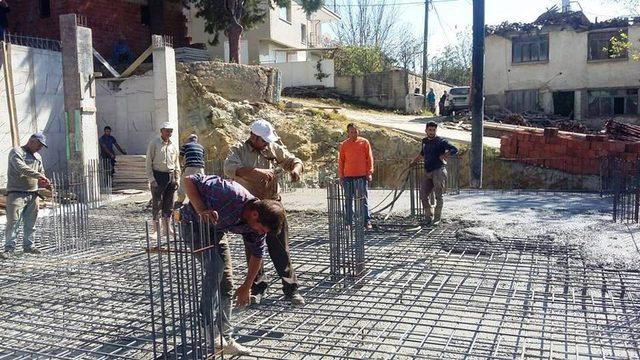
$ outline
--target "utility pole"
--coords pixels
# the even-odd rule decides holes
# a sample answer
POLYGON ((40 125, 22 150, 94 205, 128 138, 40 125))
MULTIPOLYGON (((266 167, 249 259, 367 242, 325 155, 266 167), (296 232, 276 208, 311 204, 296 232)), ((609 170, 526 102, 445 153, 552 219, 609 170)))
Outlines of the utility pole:
POLYGON ((484 69, 485 7, 485 0, 473 0, 473 39, 472 62, 471 105, 472 103, 472 136, 470 169, 471 177, 471 186, 477 188, 482 188, 483 149, 483 129, 484 107, 484 92, 483 83, 484 69))
POLYGON ((426 110, 427 106, 427 98, 426 94, 427 84, 428 52, 428 34, 429 30, 428 26, 429 22, 429 6, 430 0, 425 0, 425 11, 424 22, 423 45, 422 84, 422 93, 424 97, 423 102, 423 106, 426 110))

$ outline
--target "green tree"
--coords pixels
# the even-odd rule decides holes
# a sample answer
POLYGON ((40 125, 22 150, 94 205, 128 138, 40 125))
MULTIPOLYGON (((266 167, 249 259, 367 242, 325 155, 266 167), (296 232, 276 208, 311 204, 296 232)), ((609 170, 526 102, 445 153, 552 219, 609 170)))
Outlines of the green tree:
MULTIPOLYGON (((278 7, 291 7, 291 0, 189 0, 198 9, 197 16, 205 19, 205 31, 214 36, 210 43, 216 46, 219 42, 219 35, 221 32, 228 37, 229 43, 230 62, 239 63, 239 42, 243 31, 252 29, 259 24, 264 22, 267 14, 268 6, 273 8, 278 7)), ((323 6, 323 0, 301 0, 300 3, 305 12, 309 15, 318 10, 323 6)))
POLYGON ((379 72, 383 71, 389 67, 389 61, 384 55, 380 48, 376 47, 362 46, 346 46, 340 47, 333 51, 335 74, 339 76, 358 76, 374 72, 379 72))
POLYGON ((471 64, 472 44, 471 31, 468 29, 457 34, 456 39, 456 43, 447 46, 437 55, 431 58, 429 62, 429 77, 438 80, 457 85, 469 85, 471 77, 471 64))

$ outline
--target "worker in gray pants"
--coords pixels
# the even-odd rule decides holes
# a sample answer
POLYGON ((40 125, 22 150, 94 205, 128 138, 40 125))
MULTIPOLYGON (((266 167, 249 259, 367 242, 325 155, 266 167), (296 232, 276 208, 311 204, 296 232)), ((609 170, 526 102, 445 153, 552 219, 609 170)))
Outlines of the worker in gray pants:
POLYGON ((50 188, 50 181, 44 174, 44 169, 42 159, 38 153, 43 147, 47 147, 45 135, 41 133, 35 133, 30 138, 26 145, 12 149, 9 154, 9 159, 7 175, 7 190, 6 219, 4 253, 0 253, 0 260, 8 258, 16 249, 16 241, 19 224, 23 222, 23 251, 26 253, 39 254, 40 250, 34 246, 35 223, 37 218, 39 205, 38 196, 38 190, 40 186, 50 188))

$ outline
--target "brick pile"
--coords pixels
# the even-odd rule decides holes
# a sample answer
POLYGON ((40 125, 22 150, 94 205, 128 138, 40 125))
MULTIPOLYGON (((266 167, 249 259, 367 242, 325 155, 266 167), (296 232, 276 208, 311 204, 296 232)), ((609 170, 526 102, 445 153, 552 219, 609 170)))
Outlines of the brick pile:
POLYGON ((520 161, 525 163, 559 170, 573 174, 586 175, 599 175, 601 159, 607 156, 614 156, 619 157, 626 161, 633 161, 640 156, 640 142, 628 142, 610 139, 605 135, 589 135, 559 132, 557 128, 545 128, 544 131, 536 129, 516 131, 501 138, 501 144, 500 153, 501 157, 520 161))

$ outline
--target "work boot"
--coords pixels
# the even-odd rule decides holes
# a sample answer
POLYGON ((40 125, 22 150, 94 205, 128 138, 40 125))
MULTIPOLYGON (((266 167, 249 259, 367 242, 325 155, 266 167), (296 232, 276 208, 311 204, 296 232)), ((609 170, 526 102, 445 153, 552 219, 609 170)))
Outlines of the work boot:
POLYGON ((286 300, 290 301, 292 305, 297 306, 301 306, 305 305, 305 301, 303 297, 297 292, 291 295, 286 295, 285 298, 286 300))
POLYGON ((242 345, 238 343, 232 338, 228 338, 226 341, 226 345, 223 345, 222 350, 224 355, 233 356, 246 356, 251 354, 251 349, 242 345))
POLYGON ((32 246, 23 249, 23 253, 32 254, 38 255, 42 253, 38 248, 32 246))

